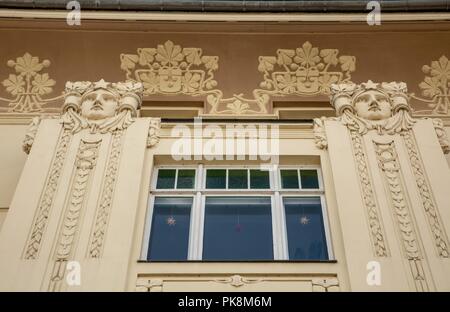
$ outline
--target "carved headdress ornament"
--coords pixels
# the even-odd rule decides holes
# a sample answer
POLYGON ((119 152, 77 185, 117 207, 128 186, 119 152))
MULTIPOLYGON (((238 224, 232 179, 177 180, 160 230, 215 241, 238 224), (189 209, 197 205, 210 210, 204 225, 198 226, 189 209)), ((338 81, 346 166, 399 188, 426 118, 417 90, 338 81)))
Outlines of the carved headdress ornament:
POLYGON ((370 80, 368 81, 357 85, 353 83, 337 84, 331 84, 331 102, 335 109, 338 116, 341 116, 345 110, 349 110, 355 114, 355 105, 361 95, 369 91, 373 91, 378 92, 385 96, 385 98, 391 105, 392 114, 396 113, 400 110, 410 111, 410 107, 408 104, 407 88, 405 82, 375 83, 370 80))
POLYGON ((130 81, 114 83, 107 82, 102 79, 100 81, 94 82, 85 81, 67 82, 65 88, 65 102, 63 108, 63 112, 67 111, 69 107, 73 108, 75 111, 79 112, 83 100, 86 95, 94 91, 101 89, 108 91, 119 101, 118 112, 125 110, 130 110, 134 118, 136 116, 141 104, 143 88, 142 83, 130 81))

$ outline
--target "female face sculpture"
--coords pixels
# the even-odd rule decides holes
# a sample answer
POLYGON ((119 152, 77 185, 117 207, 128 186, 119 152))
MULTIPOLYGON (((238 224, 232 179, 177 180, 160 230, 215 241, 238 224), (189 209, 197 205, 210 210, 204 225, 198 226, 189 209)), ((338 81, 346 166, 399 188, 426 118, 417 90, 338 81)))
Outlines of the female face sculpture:
POLYGON ((362 93, 363 94, 358 95, 354 102, 356 113, 359 117, 370 120, 380 120, 385 119, 391 117, 392 113, 391 108, 391 104, 387 96, 379 91, 374 90, 370 90, 362 93))
POLYGON ((81 115, 86 118, 90 120, 99 120, 115 116, 118 105, 117 97, 112 93, 104 89, 98 89, 90 92, 84 96, 83 95, 81 106, 81 115))

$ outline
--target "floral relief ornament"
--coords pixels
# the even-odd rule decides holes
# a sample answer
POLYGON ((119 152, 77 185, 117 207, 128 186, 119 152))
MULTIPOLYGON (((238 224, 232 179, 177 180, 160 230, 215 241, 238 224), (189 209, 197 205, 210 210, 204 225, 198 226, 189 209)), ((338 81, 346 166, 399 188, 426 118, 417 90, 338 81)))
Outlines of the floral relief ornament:
POLYGON ((423 81, 418 85, 422 92, 423 97, 417 96, 413 93, 410 94, 411 98, 427 104, 430 110, 424 110, 416 111, 416 113, 433 114, 442 114, 447 115, 449 114, 450 98, 450 63, 448 59, 444 54, 436 61, 432 61, 430 65, 424 65, 422 68, 422 72, 426 75, 423 81))
POLYGON ((8 78, 3 80, 2 84, 5 88, 7 93, 11 94, 11 98, 6 98, 0 97, 0 101, 7 102, 9 107, 8 112, 27 113, 32 113, 45 111, 43 107, 50 102, 60 99, 63 95, 51 98, 43 98, 48 94, 52 93, 54 85, 56 84, 55 80, 51 79, 48 73, 41 72, 44 68, 48 68, 51 64, 49 60, 40 61, 38 57, 33 56, 26 52, 24 55, 13 60, 9 60, 7 63, 8 66, 15 69, 16 74, 10 74, 8 78))
POLYGON ((296 49, 277 49, 277 56, 260 56, 258 69, 263 75, 263 80, 260 84, 261 89, 254 89, 252 93, 253 97, 249 99, 242 94, 235 94, 231 97, 225 98, 221 89, 216 88, 218 84, 214 77, 214 72, 218 70, 218 56, 204 56, 201 48, 183 48, 169 40, 155 48, 139 48, 136 54, 121 54, 121 68, 125 71, 127 80, 142 81, 144 88, 144 95, 169 95, 182 94, 192 96, 205 96, 210 109, 208 114, 267 114, 271 96, 281 96, 292 95, 309 96, 321 94, 329 94, 331 84, 351 81, 351 72, 355 71, 356 58, 352 56, 338 56, 339 51, 335 49, 324 49, 320 50, 309 42, 305 42, 302 46, 296 49))

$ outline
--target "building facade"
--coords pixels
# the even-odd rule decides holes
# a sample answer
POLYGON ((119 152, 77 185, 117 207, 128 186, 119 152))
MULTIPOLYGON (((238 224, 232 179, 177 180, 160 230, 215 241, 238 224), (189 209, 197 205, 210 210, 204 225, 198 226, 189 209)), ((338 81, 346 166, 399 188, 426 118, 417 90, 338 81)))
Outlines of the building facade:
POLYGON ((380 25, 368 26, 366 13, 273 13, 219 13, 81 10, 81 25, 70 24, 65 10, 4 7, 0 10, 0 134, 1 140, 0 173, 0 289, 4 291, 433 291, 450 291, 450 163, 448 134, 450 130, 450 14, 446 12, 382 12, 380 25))

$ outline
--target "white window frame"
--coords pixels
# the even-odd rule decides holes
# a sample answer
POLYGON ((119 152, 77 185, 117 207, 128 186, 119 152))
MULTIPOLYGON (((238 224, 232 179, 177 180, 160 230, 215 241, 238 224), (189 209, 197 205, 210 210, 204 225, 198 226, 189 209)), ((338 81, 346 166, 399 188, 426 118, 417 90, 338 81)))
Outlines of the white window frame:
POLYGON ((193 211, 196 204, 196 197, 192 195, 177 195, 179 194, 169 196, 166 194, 158 194, 156 195, 151 195, 148 202, 148 206, 146 218, 146 223, 144 236, 143 247, 141 251, 141 259, 146 260, 148 256, 148 251, 150 240, 151 228, 153 217, 155 199, 158 197, 186 198, 192 198, 192 202, 190 214, 189 236, 188 245, 188 259, 189 257, 189 251, 191 248, 192 241, 191 243, 192 232, 194 228, 193 223, 193 211))
POLYGON ((318 192, 323 193, 324 191, 322 174, 321 169, 319 165, 301 165, 299 166, 279 166, 278 170, 277 171, 277 178, 279 182, 279 189, 280 191, 291 192, 318 192), (302 188, 301 178, 300 174, 300 170, 312 170, 312 169, 317 171, 318 180, 319 186, 319 188, 315 189, 306 189, 302 188), (296 170, 298 178, 299 188, 283 188, 282 185, 281 170, 296 170))
POLYGON ((205 208, 206 197, 229 197, 234 196, 271 197, 271 207, 273 246, 273 260, 289 260, 289 255, 285 210, 283 197, 319 197, 321 205, 325 236, 328 254, 328 261, 335 260, 332 246, 329 222, 323 185, 322 171, 319 165, 279 166, 276 171, 269 171, 270 189, 250 189, 250 169, 262 169, 257 165, 231 165, 205 166, 201 164, 180 167, 163 165, 155 167, 152 177, 144 234, 141 251, 141 260, 147 261, 155 197, 193 197, 191 209, 188 251, 187 261, 194 260, 202 260, 205 208), (206 189, 206 173, 208 169, 226 169, 226 189, 206 189), (248 189, 228 189, 228 169, 247 169, 248 189), (173 189, 156 189, 158 174, 160 169, 176 169, 175 185, 173 189), (300 169, 313 169, 317 170, 319 189, 301 189, 300 169), (178 169, 195 169, 195 184, 193 189, 177 189, 178 169), (297 169, 299 184, 299 189, 283 189, 281 182, 281 170, 297 169))
MULTIPOLYGON (((308 198, 315 197, 319 198, 321 206, 322 217, 323 221, 325 238, 327 247, 328 259, 330 260, 334 259, 333 251, 331 247, 330 240, 331 238, 328 217, 324 195, 306 194, 283 194, 280 196, 281 202, 281 208, 283 216, 283 220, 286 220, 285 211, 284 198, 297 198, 304 197, 308 198)), ((286 249, 286 257, 289 261, 289 249, 287 235, 287 229, 286 222, 283 222, 283 226, 282 233, 286 239, 286 243, 284 246, 286 249)))
POLYGON ((257 193, 266 191, 267 192, 273 192, 270 186, 272 185, 272 171, 266 170, 269 171, 269 188, 263 189, 254 189, 250 188, 250 170, 261 169, 260 166, 255 165, 245 166, 237 166, 224 165, 220 166, 205 166, 203 169, 203 174, 204 178, 202 182, 202 191, 207 192, 235 192, 233 191, 240 192, 257 192, 257 193), (226 170, 226 187, 223 189, 206 189, 206 178, 207 170, 226 170), (228 187, 229 182, 229 178, 228 171, 231 170, 247 170, 247 189, 231 189, 228 187))
MULTIPOLYGON (((271 204, 271 208, 272 230, 272 244, 274 260, 281 260, 279 255, 277 254, 277 250, 275 242, 276 242, 275 237, 281 233, 278 231, 276 231, 276 227, 274 215, 275 206, 274 203, 274 195, 264 194, 257 195, 253 193, 248 192, 237 195, 231 194, 202 194, 202 208, 203 212, 202 216, 204 222, 205 210, 206 197, 265 197, 270 198, 271 204)), ((201 238, 200 237, 199 244, 200 256, 199 261, 202 257, 203 247, 203 237, 204 231, 203 232, 204 225, 203 221, 202 223, 202 230, 200 234, 201 238)))
POLYGON ((158 166, 155 171, 155 173, 152 178, 151 189, 153 190, 164 191, 168 191, 173 192, 173 190, 180 191, 191 191, 196 189, 197 185, 197 178, 198 166, 184 166, 181 168, 178 166, 158 166), (175 170, 175 177, 174 188, 172 189, 158 189, 156 188, 157 184, 157 178, 161 169, 175 170), (181 170, 195 170, 194 183, 194 187, 190 189, 181 189, 177 188, 178 176, 178 171, 181 170))

